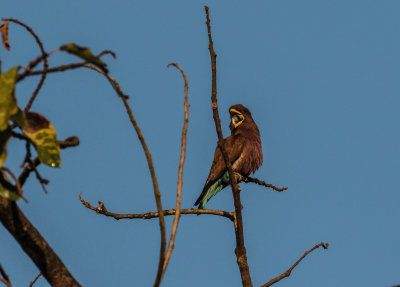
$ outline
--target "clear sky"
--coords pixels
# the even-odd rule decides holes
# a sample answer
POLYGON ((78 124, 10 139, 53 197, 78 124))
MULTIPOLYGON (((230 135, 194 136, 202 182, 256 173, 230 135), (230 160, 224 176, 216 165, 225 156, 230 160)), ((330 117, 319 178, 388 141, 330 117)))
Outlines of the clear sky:
MULTIPOLYGON (((259 286, 284 271, 308 249, 322 241, 331 243, 328 250, 316 250, 295 269, 290 278, 282 280, 277 286, 390 286, 400 283, 399 179, 400 163, 399 109, 400 105, 400 2, 396 0, 336 0, 190 1, 20 1, 1 2, 0 16, 17 18, 31 26, 41 38, 48 51, 70 42, 89 47, 96 53, 109 48, 117 53, 117 60, 104 56, 112 76, 118 80, 125 93, 131 96, 130 102, 153 156, 165 208, 173 208, 175 204, 181 129, 183 121, 183 81, 177 69, 165 67, 169 62, 178 62, 188 75, 189 85, 190 116, 182 207, 190 209, 201 191, 209 171, 217 139, 210 107, 211 73, 203 4, 210 7, 215 48, 217 53, 219 103, 224 134, 228 136, 228 107, 239 102, 250 109, 261 133, 265 162, 254 176, 276 185, 290 187, 285 193, 279 193, 251 184, 242 184, 243 217, 248 260, 254 286, 259 286)), ((78 200, 79 192, 95 206, 100 199, 111 212, 140 213, 156 210, 151 181, 143 152, 120 100, 103 77, 88 69, 49 75, 32 109, 45 115, 55 125, 60 139, 75 135, 82 141, 79 147, 62 151, 62 169, 40 168, 41 176, 50 179, 46 196, 33 175, 24 187, 29 203, 20 202, 20 207, 47 240, 82 286, 151 286, 155 278, 159 253, 159 220, 115 220, 98 215, 84 208, 78 200)), ((233 226, 225 217, 182 215, 173 255, 162 286, 240 286, 241 282, 234 252, 235 240, 233 226)), ((28 286, 38 273, 35 266, 5 229, 0 227, 0 262, 9 274, 14 286, 28 286)), ((41 53, 31 37, 20 27, 10 24, 10 52, 0 49, 3 71, 14 65, 25 65, 41 53)), ((24 145, 13 139, 9 144, 9 157, 5 164, 16 172, 24 156, 24 145)), ((231 190, 226 189, 211 200, 207 206, 212 209, 233 210, 231 190)), ((31 77, 17 86, 17 98, 22 107, 27 102, 39 79, 31 77)), ((74 57, 59 53, 50 59, 50 65, 56 65, 77 61, 74 57)), ((35 286, 48 286, 43 277, 35 286)), ((166 222, 169 232, 173 218, 169 217, 166 222)))

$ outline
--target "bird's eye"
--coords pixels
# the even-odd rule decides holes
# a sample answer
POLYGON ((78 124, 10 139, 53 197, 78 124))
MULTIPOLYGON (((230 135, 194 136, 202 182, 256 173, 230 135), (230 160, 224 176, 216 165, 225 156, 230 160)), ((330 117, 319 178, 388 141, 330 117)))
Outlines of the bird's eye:
POLYGON ((240 114, 236 114, 232 116, 232 123, 235 127, 235 128, 239 126, 244 120, 244 116, 240 114))

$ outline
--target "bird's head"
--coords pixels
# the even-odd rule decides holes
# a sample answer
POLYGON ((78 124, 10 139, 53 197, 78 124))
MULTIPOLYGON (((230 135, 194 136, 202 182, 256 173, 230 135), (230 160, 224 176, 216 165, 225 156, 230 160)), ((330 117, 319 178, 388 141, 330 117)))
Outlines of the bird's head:
POLYGON ((247 108, 240 104, 236 104, 238 105, 234 105, 229 108, 230 118, 231 116, 230 128, 232 133, 237 130, 242 129, 248 129, 257 128, 252 118, 251 113, 247 108))

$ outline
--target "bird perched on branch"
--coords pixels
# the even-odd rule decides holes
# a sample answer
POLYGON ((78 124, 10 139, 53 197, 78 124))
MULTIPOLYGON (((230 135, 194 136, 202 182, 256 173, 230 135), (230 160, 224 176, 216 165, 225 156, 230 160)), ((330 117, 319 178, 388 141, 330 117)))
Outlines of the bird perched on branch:
MULTIPOLYGON (((230 107, 229 111, 231 119, 230 125, 231 135, 224 139, 224 144, 236 178, 237 182, 241 181, 243 177, 247 177, 250 173, 254 173, 261 165, 263 161, 263 156, 260 135, 258 128, 249 111, 244 105, 239 104, 230 107)), ((220 148, 217 146, 215 150, 214 157, 209 175, 202 192, 194 205, 203 210, 208 201, 212 197, 229 184, 229 174, 220 148)))

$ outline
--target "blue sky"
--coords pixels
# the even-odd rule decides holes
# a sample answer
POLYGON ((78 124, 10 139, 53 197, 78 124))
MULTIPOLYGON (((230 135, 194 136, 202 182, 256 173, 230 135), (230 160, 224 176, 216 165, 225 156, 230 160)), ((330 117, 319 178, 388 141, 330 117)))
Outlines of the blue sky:
MULTIPOLYGON (((210 107, 211 73, 203 5, 210 7, 215 48, 217 53, 219 105, 224 134, 228 136, 229 106, 239 103, 249 107, 261 132, 265 162, 254 176, 276 185, 290 187, 285 193, 277 193, 252 184, 242 185, 243 218, 248 259, 254 286, 259 286, 284 271, 308 249, 322 241, 331 243, 329 250, 316 250, 295 269, 290 278, 282 280, 277 286, 388 286, 400 284, 399 205, 400 137, 398 132, 400 97, 400 2, 385 0, 325 0, 217 1, 120 1, 112 4, 108 1, 21 1, 2 2, 1 16, 17 18, 31 26, 41 38, 48 51, 70 42, 89 47, 96 53, 109 48, 117 53, 117 60, 104 56, 112 76, 118 80, 125 93, 131 96, 130 103, 152 153, 165 208, 173 208, 175 204, 181 129, 183 121, 183 82, 178 71, 165 65, 177 61, 187 74, 189 85, 190 117, 182 203, 182 208, 191 208, 202 189, 208 173, 217 139, 210 107)), ((78 199, 79 192, 90 202, 104 201, 110 211, 125 213, 140 213, 156 210, 151 182, 144 155, 121 102, 103 77, 87 69, 49 75, 32 109, 45 115, 56 128, 60 139, 75 135, 82 141, 79 147, 62 151, 62 169, 39 168, 43 177, 50 179, 47 196, 32 175, 24 189, 30 204, 20 203, 22 210, 48 241, 82 286, 152 286, 157 269, 159 248, 159 229, 157 220, 116 221, 96 214, 82 207, 78 199)), ((235 239, 231 223, 223 217, 186 215, 182 217, 171 261, 162 286, 242 286, 234 255, 235 239)), ((5 229, 0 227, 0 262, 9 274, 14 286, 27 286, 39 272, 5 229)), ((14 65, 25 65, 40 53, 33 39, 21 28, 10 24, 10 52, 0 49, 3 71, 14 65)), ((24 145, 14 139, 9 145, 9 157, 5 165, 17 172, 24 155, 24 145)), ((207 206, 212 209, 233 210, 232 194, 227 188, 211 200, 207 206)), ((22 107, 27 102, 39 79, 32 77, 17 85, 17 98, 22 107)), ((77 61, 74 57, 59 53, 50 58, 50 65, 56 65, 77 61)), ((35 286, 48 286, 43 277, 35 286)), ((167 219, 167 228, 171 227, 173 217, 167 219)))

